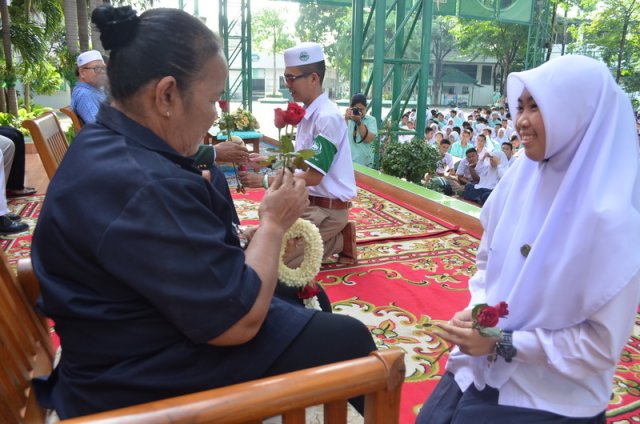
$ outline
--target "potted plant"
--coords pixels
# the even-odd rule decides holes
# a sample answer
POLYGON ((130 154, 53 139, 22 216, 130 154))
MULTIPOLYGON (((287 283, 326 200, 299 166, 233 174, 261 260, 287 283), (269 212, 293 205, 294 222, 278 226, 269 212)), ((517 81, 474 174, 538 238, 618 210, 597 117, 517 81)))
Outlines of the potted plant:
POLYGON ((413 140, 403 143, 393 140, 387 144, 382 161, 382 172, 396 177, 420 185, 426 173, 435 174, 437 161, 441 159, 438 150, 428 145, 424 139, 420 139, 414 138, 413 140))

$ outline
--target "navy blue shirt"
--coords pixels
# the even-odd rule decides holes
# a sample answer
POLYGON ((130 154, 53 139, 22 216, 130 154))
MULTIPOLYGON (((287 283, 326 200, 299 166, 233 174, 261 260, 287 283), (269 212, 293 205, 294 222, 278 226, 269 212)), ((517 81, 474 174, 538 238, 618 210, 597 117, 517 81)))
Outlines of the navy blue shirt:
POLYGON ((210 346, 207 341, 225 332, 251 309, 262 283, 254 270, 245 265, 245 257, 232 226, 234 208, 228 192, 206 182, 188 158, 183 157, 153 133, 107 105, 102 105, 96 123, 87 125, 74 141, 50 184, 34 235, 32 249, 33 266, 42 286, 41 309, 54 320, 63 347, 61 361, 52 380, 51 401, 62 419, 259 378, 302 330, 314 312, 274 297, 265 321, 257 336, 246 344, 230 347, 210 346))

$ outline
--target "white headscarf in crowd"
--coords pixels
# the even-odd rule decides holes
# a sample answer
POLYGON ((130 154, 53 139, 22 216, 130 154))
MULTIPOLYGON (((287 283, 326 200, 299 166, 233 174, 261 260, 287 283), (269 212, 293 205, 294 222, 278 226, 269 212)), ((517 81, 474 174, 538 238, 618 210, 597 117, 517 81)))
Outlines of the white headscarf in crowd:
POLYGON ((485 277, 488 303, 509 302, 510 315, 499 324, 505 329, 529 330, 534 328, 557 329, 568 327, 584 321, 607 303, 625 287, 640 269, 640 188, 638 143, 630 100, 617 85, 605 65, 593 59, 581 56, 562 56, 534 69, 509 75, 507 82, 508 101, 515 119, 517 101, 525 87, 530 92, 543 117, 546 136, 545 161, 536 162, 523 155, 511 168, 490 196, 481 213, 489 255, 485 277), (532 247, 526 257, 520 250, 525 245, 532 247))
POLYGON ((497 132, 495 138, 498 143, 501 144, 505 142, 509 142, 509 140, 506 134, 506 130, 504 128, 500 128, 497 132), (500 136, 500 133, 502 133, 502 136, 500 136))

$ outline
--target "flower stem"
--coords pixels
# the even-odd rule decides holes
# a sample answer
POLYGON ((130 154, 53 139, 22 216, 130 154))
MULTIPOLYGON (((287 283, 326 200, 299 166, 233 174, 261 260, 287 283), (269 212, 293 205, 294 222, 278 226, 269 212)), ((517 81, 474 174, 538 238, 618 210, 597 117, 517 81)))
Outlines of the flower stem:
POLYGON ((444 355, 445 353, 450 352, 450 348, 447 344, 447 346, 436 358, 433 362, 434 364, 438 362, 444 355))

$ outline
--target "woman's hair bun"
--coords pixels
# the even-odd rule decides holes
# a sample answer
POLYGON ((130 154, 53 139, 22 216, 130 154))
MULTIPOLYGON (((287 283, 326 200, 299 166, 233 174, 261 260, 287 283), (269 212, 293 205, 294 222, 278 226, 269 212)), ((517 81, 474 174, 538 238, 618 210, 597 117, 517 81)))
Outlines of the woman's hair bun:
POLYGON ((91 20, 97 27, 101 34, 100 39, 105 50, 114 50, 128 45, 135 37, 140 19, 137 15, 137 12, 129 6, 115 8, 109 5, 102 5, 93 10, 91 20))

